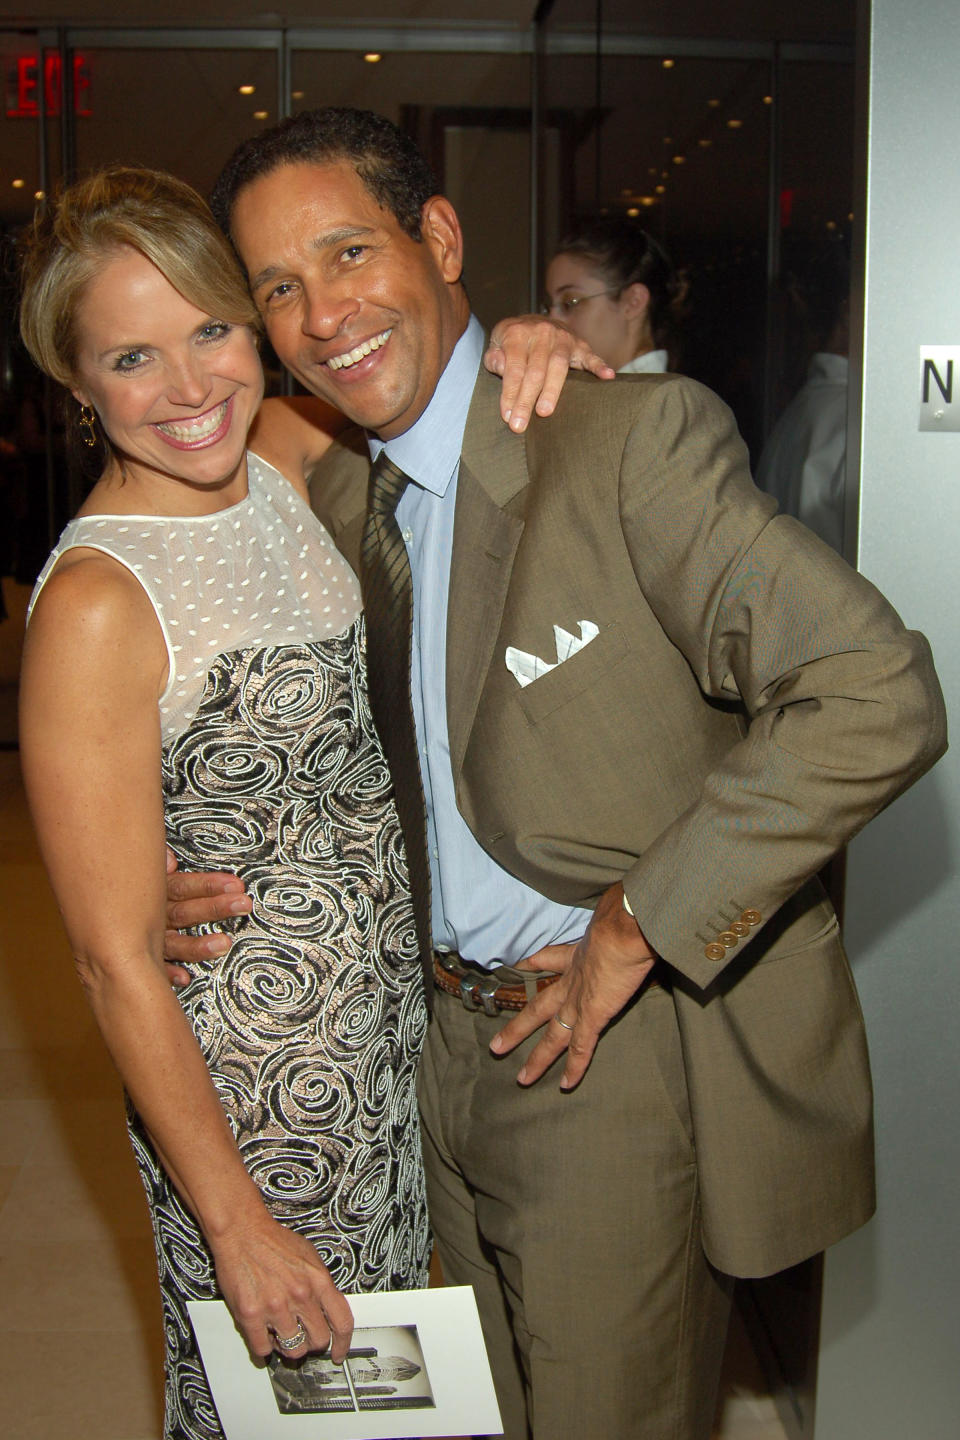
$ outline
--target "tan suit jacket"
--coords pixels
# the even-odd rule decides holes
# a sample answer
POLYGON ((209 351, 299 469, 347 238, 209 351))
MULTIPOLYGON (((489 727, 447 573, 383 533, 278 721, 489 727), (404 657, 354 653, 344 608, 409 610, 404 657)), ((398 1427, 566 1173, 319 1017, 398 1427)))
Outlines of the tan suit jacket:
MULTIPOLYGON (((459 474, 448 622, 448 720, 458 804, 480 842, 503 867, 555 900, 589 907, 609 884, 621 879, 673 996, 686 1072, 701 1186, 704 1248, 713 1264, 732 1275, 761 1275, 795 1263, 863 1223, 873 1209, 871 1090, 861 1012, 832 909, 814 876, 827 858, 937 758, 945 743, 944 711, 928 648, 869 583, 752 485, 744 447, 727 409, 705 388, 675 376, 631 376, 607 385, 571 375, 556 415, 517 438, 498 419, 499 382, 481 371, 468 420, 459 474), (504 664, 508 645, 555 661, 554 624, 576 634, 582 619, 598 625, 600 634, 578 653, 523 689, 504 664)), ((314 477, 315 509, 355 564, 367 465, 344 444, 336 447, 314 477)))

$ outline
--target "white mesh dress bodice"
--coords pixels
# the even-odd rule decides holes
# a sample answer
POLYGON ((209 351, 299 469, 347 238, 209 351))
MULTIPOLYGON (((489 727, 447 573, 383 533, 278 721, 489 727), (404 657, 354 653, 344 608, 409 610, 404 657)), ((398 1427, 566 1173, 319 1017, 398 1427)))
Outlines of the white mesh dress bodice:
MULTIPOLYGON (((193 981, 179 994, 246 1166, 273 1216, 312 1242, 343 1292, 409 1288, 426 1283, 429 1243, 415 1085, 426 1015, 405 858, 390 778, 366 696, 365 634, 356 579, 310 510, 276 471, 251 455, 248 498, 207 518, 86 516, 68 526, 37 587, 66 549, 83 545, 112 555, 136 575, 151 600, 166 638, 170 676, 160 703, 164 741, 158 762, 167 840, 182 870, 234 872, 244 878, 253 911, 218 925, 233 937, 228 955, 195 968, 193 981)), ((223 1440, 190 1325, 187 1301, 219 1298, 213 1256, 162 1166, 138 1115, 128 1107, 130 1134, 151 1210, 160 1276, 166 1350, 165 1440, 223 1440)))
POLYGON ((253 454, 248 456, 249 494, 242 502, 204 517, 87 515, 69 523, 40 575, 31 602, 32 606, 55 563, 66 550, 81 547, 108 553, 134 573, 149 597, 164 633, 169 665, 167 685, 159 704, 164 743, 179 735, 196 713, 214 656, 260 644, 279 645, 292 639, 322 640, 345 631, 360 613, 360 594, 357 579, 307 505, 278 471, 253 454))

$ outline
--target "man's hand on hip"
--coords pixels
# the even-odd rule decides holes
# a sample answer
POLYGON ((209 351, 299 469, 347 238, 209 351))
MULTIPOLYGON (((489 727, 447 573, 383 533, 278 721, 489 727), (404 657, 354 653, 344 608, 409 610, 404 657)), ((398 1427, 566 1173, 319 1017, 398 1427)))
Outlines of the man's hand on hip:
MULTIPOLYGON (((505 1054, 543 1025, 546 1029, 517 1076, 519 1084, 528 1085, 539 1079, 565 1049, 568 1053, 560 1089, 572 1089, 585 1074, 604 1027, 617 1016, 644 983, 657 957, 647 943, 635 919, 623 908, 623 887, 618 881, 602 895, 585 935, 575 949, 571 963, 558 981, 543 990, 492 1039, 491 1050, 497 1055, 505 1054)), ((530 968, 543 968, 535 955, 523 964, 530 968)))

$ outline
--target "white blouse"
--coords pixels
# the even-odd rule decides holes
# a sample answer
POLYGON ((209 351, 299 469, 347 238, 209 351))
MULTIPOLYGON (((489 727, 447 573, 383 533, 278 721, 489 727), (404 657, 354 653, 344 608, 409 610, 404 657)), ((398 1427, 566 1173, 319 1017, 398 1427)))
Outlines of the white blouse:
POLYGON ((151 602, 163 632, 168 655, 168 679, 159 703, 164 744, 182 733, 198 709, 212 662, 218 654, 264 645, 281 645, 321 640, 344 632, 358 617, 361 607, 359 582, 307 504, 281 474, 257 456, 248 453, 248 495, 240 502, 206 516, 89 515, 69 522, 44 567, 31 598, 28 615, 58 559, 69 549, 83 547, 109 554, 136 576, 151 602))

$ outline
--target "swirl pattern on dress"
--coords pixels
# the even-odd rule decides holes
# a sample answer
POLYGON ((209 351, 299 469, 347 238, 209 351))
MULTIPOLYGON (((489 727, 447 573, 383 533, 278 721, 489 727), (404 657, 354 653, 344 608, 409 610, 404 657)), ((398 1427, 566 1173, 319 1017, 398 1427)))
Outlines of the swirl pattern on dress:
MULTIPOLYGON (((366 701, 363 616, 341 635, 307 643, 252 648, 216 657, 196 717, 164 750, 163 783, 168 841, 182 869, 231 871, 244 878, 254 911, 220 926, 236 937, 228 955, 203 967, 181 997, 248 1170, 275 1218, 310 1239, 343 1292, 424 1285, 429 1249, 414 1076, 427 1022, 403 850, 388 773, 366 701)), ((166 1176, 135 1112, 129 1111, 131 1134, 153 1218, 167 1339, 166 1440, 221 1440, 222 1435, 187 1316, 186 1300, 218 1298, 212 1259, 195 1222, 166 1176)))

